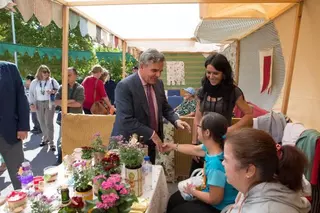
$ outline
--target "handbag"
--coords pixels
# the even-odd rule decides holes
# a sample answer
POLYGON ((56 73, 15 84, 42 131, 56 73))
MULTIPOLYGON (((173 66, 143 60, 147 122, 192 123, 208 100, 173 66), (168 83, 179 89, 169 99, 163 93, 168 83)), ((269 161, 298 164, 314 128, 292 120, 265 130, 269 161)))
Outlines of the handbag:
POLYGON ((178 189, 180 192, 180 193, 184 200, 189 201, 195 200, 195 198, 191 195, 188 194, 184 192, 184 188, 188 185, 186 184, 192 184, 198 187, 200 187, 203 183, 204 174, 203 173, 203 169, 201 168, 194 170, 190 177, 190 178, 187 179, 179 182, 178 185, 178 189))
POLYGON ((93 104, 90 109, 91 113, 94 114, 106 115, 110 114, 110 110, 106 103, 102 100, 95 101, 96 99, 96 96, 97 84, 99 80, 100 79, 97 79, 95 84, 94 93, 94 100, 95 102, 93 104))

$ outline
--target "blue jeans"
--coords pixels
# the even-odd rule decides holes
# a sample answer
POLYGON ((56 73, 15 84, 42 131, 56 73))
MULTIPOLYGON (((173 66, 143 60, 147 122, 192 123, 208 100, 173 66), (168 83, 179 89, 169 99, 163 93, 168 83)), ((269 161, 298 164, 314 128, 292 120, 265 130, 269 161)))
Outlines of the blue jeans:
POLYGON ((41 130, 39 122, 37 116, 36 112, 31 112, 32 121, 34 125, 33 129, 39 131, 41 130))

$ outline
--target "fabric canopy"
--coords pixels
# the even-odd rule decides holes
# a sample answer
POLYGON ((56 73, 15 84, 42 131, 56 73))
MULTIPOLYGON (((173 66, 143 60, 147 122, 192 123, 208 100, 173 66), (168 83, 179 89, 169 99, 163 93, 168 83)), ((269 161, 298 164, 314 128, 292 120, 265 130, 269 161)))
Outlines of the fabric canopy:
POLYGON ((92 6, 74 6, 75 9, 108 27, 112 31, 119 35, 128 42, 128 46, 134 46, 141 50, 153 47, 161 51, 194 52, 207 52, 219 50, 219 43, 225 44, 226 40, 238 39, 261 26, 270 20, 291 7, 293 3, 279 3, 223 4, 204 4, 192 3, 190 4, 158 4, 124 5, 92 6), (206 45, 199 44, 204 42, 206 45))

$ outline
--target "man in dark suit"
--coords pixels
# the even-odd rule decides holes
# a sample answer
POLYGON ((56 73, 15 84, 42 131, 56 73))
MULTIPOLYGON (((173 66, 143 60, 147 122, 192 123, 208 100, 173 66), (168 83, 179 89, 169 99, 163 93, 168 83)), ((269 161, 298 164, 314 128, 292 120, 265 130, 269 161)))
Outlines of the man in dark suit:
POLYGON ((29 124, 29 106, 27 98, 25 94, 24 87, 22 80, 16 65, 8 62, 0 61, 0 135, 0 152, 6 164, 14 189, 22 188, 20 182, 17 178, 17 172, 19 167, 24 160, 22 140, 26 139, 30 129, 29 124))
POLYGON ((163 54, 154 49, 149 49, 141 54, 139 62, 139 71, 129 76, 118 83, 115 92, 115 102, 117 109, 116 118, 112 135, 122 135, 128 139, 131 135, 135 133, 144 138, 144 142, 148 145, 148 152, 152 163, 155 164, 155 147, 156 145, 160 152, 162 150, 163 130, 163 116, 177 128, 185 129, 187 128, 190 132, 190 126, 185 122, 180 120, 178 115, 174 113, 173 109, 168 103, 165 94, 163 82, 159 78, 163 69, 165 59, 163 54))

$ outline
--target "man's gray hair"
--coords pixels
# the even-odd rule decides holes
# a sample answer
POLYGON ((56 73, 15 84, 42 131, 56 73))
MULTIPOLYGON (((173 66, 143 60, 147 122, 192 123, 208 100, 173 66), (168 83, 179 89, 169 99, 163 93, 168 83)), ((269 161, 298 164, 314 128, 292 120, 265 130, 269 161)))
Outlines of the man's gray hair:
POLYGON ((147 65, 151 63, 154 64, 152 63, 164 62, 165 60, 164 54, 155 49, 151 49, 151 48, 145 51, 144 50, 140 56, 139 63, 141 65, 147 65))

